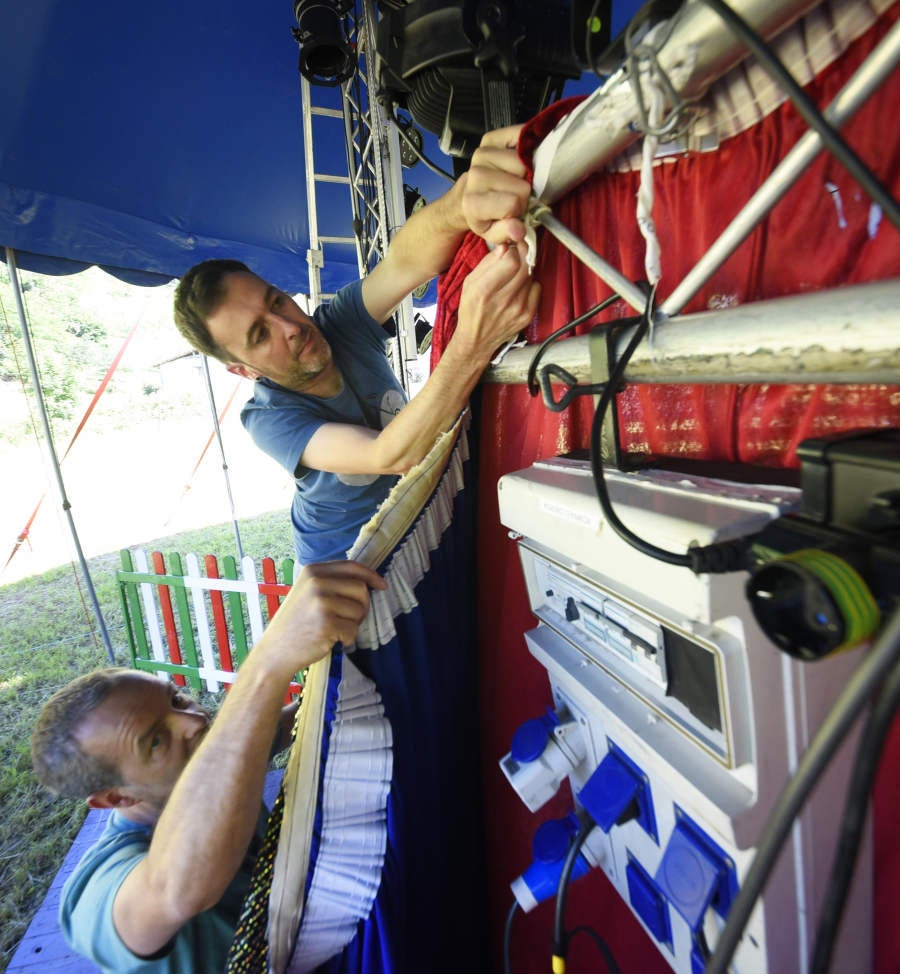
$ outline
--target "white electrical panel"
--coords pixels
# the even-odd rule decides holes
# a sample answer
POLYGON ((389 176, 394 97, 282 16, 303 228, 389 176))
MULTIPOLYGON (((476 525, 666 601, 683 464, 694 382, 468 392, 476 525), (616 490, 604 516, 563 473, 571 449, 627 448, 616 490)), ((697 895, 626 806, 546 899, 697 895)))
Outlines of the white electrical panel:
MULTIPOLYGON (((697 974, 714 945, 768 815, 808 743, 857 664, 859 650, 804 664, 782 653, 759 631, 743 593, 747 574, 702 575, 658 561, 628 545, 604 522, 587 462, 555 458, 502 478, 499 485, 500 519, 517 538, 531 606, 539 622, 524 638, 528 649, 547 670, 559 719, 552 733, 554 788, 566 773, 578 804, 589 811, 610 799, 609 782, 629 781, 635 800, 621 824, 606 820, 600 848, 595 837, 590 865, 600 865, 678 974, 697 974), (565 734, 565 760, 555 753, 565 734), (573 727, 578 726, 584 739, 575 745, 573 727)), ((792 974, 806 970, 829 869, 852 757, 850 741, 837 756, 804 810, 751 918, 731 969, 739 974, 792 974)), ((744 485, 662 472, 627 474, 609 470, 606 483, 618 516, 632 531, 661 548, 676 552, 757 531, 800 499, 796 489, 744 485)), ((843 926, 853 934, 838 941, 833 970, 869 971, 871 948, 870 843, 866 838, 843 926)), ((514 750, 500 762, 514 787, 531 772, 514 750)), ((529 808, 543 796, 538 785, 528 778, 529 808)))

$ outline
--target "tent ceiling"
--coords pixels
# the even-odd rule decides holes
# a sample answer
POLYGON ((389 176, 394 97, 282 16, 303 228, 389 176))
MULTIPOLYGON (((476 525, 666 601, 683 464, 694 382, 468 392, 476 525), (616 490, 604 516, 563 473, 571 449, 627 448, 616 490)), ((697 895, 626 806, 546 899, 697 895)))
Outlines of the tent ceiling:
MULTIPOLYGON (((145 6, 100 0, 85 5, 55 0, 0 0, 0 232, 0 246, 18 250, 20 266, 60 273, 78 266, 47 263, 47 257, 103 266, 120 276, 152 284, 179 275, 195 261, 212 256, 237 256, 286 289, 306 292, 308 238, 297 49, 289 31, 294 24, 290 2, 255 4, 230 0, 163 1, 145 6)), ((323 289, 330 290, 357 274, 355 258, 350 252, 335 261, 328 255, 323 289)), ((339 154, 345 172, 343 136, 336 125, 335 140, 325 151, 339 154)), ((326 227, 327 214, 320 214, 320 232, 348 234, 348 229, 326 227)))
MULTIPOLYGON (((46 273, 69 273, 95 263, 126 280, 152 285, 181 275, 193 262, 213 256, 237 257, 286 290, 308 292, 308 228, 298 53, 290 29, 296 25, 290 0, 254 4, 241 0, 161 0, 146 6, 103 0, 79 4, 57 0, 0 0, 0 260, 6 247, 16 250, 19 267, 46 273)), ((314 128, 317 171, 346 175, 347 165, 342 125, 314 128)), ((352 236, 349 196, 343 186, 331 186, 343 195, 318 197, 319 233, 324 236, 352 236)), ((326 243, 322 290, 329 293, 357 275, 355 249, 326 243)), ((404 173, 405 180, 429 200, 446 190, 446 183, 421 164, 404 173)), ((338 90, 316 88, 316 103, 339 105, 338 90)), ((637 0, 619 0, 620 19, 637 6, 637 0)), ((435 157, 437 141, 426 132, 426 152, 435 157)), ((591 90, 597 83, 591 78, 572 90, 591 90)))

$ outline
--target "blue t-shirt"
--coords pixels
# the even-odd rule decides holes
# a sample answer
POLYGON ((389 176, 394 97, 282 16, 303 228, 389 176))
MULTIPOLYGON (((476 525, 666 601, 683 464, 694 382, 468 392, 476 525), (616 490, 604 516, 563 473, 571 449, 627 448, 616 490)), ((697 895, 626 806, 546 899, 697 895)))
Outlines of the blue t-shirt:
POLYGON ((217 905, 191 919, 174 938, 164 956, 146 960, 131 952, 118 935, 113 922, 113 903, 120 886, 129 873, 147 854, 153 829, 132 822, 113 810, 99 840, 88 850, 64 885, 59 910, 59 919, 62 932, 75 951, 93 961, 105 972, 112 974, 178 974, 222 971, 250 882, 249 872, 241 869, 217 905))
POLYGON ((398 477, 391 475, 340 475, 300 466, 299 460, 312 436, 323 423, 344 423, 382 430, 407 401, 384 353, 388 336, 363 306, 360 280, 340 290, 332 301, 315 310, 314 321, 331 347, 334 360, 344 380, 343 389, 334 397, 320 397, 296 393, 264 378, 255 383, 253 396, 242 409, 241 420, 256 444, 294 476, 296 488, 292 510, 295 547, 300 564, 343 558, 359 532, 388 494, 398 477))

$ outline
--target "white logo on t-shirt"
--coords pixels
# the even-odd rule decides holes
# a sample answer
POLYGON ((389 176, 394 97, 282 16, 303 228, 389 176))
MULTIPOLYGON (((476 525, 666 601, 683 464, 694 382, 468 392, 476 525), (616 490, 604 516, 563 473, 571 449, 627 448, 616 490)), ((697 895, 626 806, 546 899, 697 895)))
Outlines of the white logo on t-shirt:
POLYGON ((402 393, 395 389, 387 389, 383 395, 380 406, 380 415, 383 429, 406 405, 406 400, 402 393))

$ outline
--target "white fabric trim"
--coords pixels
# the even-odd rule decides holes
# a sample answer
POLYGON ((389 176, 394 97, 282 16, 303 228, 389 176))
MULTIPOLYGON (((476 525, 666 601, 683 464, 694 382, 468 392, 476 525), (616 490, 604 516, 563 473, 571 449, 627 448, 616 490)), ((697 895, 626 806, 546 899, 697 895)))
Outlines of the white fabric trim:
MULTIPOLYGON (((361 648, 376 649, 390 642, 396 635, 394 620, 400 614, 409 612, 418 605, 414 590, 430 568, 430 552, 436 550, 444 533, 452 521, 454 499, 464 486, 463 464, 469 457, 467 432, 468 413, 464 422, 462 419, 457 444, 451 455, 432 500, 421 513, 413 529, 393 555, 390 565, 384 577, 388 585, 387 590, 371 592, 369 613, 358 631, 356 646, 361 648)), ((422 504, 417 498, 403 497, 395 498, 393 491, 384 504, 422 504)), ((348 554, 349 558, 362 557, 365 541, 357 545, 348 554)))
POLYGON ((324 772, 320 842, 312 879, 293 954, 288 970, 292 974, 305 974, 341 950, 354 936, 358 921, 369 915, 380 885, 387 840, 386 807, 392 772, 392 732, 375 685, 344 655, 335 717, 332 723, 326 767, 324 772))

